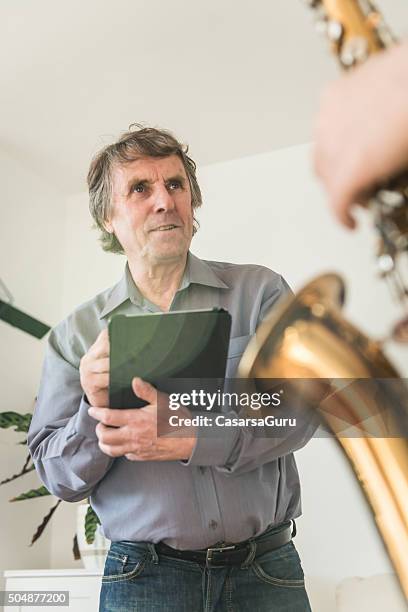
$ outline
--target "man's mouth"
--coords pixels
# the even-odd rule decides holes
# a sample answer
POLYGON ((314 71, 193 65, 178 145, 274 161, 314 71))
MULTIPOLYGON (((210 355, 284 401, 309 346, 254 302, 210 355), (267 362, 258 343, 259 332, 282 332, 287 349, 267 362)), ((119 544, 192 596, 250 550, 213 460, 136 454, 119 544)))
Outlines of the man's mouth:
POLYGON ((168 224, 166 225, 162 225, 157 227, 150 231, 169 231, 177 228, 180 227, 173 224, 168 224))

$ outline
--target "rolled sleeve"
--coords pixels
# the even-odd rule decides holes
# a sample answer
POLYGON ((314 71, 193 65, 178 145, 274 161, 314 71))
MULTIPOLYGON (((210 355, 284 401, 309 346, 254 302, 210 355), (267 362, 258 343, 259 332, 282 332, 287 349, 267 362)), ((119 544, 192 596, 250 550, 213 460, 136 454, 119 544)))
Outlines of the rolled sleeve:
POLYGON ((96 431, 95 431, 97 423, 95 419, 91 417, 88 413, 88 409, 90 408, 90 404, 87 401, 86 397, 83 395, 80 402, 79 410, 77 415, 75 428, 77 433, 87 438, 97 440, 96 431))

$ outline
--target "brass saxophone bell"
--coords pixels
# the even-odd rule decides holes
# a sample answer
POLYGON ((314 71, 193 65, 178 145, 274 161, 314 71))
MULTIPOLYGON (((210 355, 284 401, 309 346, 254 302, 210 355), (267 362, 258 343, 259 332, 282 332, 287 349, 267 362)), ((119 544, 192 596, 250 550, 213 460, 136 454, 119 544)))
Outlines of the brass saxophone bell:
POLYGON ((362 378, 375 377, 379 378, 398 377, 398 373, 384 355, 379 344, 361 333, 342 316, 341 309, 344 303, 345 295, 344 283, 339 275, 331 273, 320 276, 309 283, 292 298, 285 300, 280 306, 276 307, 258 329, 256 334, 248 346, 240 364, 239 374, 244 377, 269 378, 362 378))
POLYGON ((317 410, 322 420, 333 433, 349 460, 371 506, 378 527, 400 580, 401 586, 408 597, 408 412, 408 389, 396 370, 383 353, 380 344, 366 336, 344 318, 341 310, 345 299, 344 281, 336 274, 325 274, 313 280, 294 296, 285 299, 273 309, 257 330, 242 357, 238 370, 239 377, 256 379, 257 387, 266 381, 265 388, 271 388, 271 379, 284 379, 294 393, 301 396, 306 408, 317 410))

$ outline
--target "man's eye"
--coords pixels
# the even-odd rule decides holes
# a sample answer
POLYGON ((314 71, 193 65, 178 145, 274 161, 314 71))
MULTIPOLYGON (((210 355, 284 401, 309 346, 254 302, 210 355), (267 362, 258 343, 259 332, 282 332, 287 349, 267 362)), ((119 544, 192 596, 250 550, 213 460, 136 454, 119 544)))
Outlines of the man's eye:
POLYGON ((168 185, 171 190, 177 189, 181 187, 181 185, 180 181, 170 181, 168 185))
POLYGON ((132 191, 139 193, 143 193, 145 190, 145 185, 141 183, 140 183, 133 186, 132 191))

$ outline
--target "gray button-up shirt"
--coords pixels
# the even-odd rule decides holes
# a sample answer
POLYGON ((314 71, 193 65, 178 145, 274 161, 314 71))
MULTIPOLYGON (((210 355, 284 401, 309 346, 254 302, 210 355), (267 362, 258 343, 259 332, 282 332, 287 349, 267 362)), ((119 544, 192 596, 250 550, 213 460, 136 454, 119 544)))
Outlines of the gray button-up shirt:
MULTIPOLYGON (((251 427, 225 427, 223 436, 209 437, 200 427, 195 447, 189 461, 131 461, 123 457, 112 459, 100 450, 95 430, 97 422, 88 415, 88 406, 80 383, 79 363, 102 329, 107 326, 109 317, 117 313, 132 314, 160 311, 158 307, 144 298, 135 285, 127 265, 125 274, 118 284, 82 305, 50 332, 37 402, 28 437, 29 448, 39 475, 45 485, 55 496, 68 501, 77 501, 88 497, 102 524, 105 535, 112 540, 163 542, 180 549, 204 548, 221 541, 238 542, 261 533, 271 524, 278 524, 301 515, 299 478, 293 453, 309 440, 315 428, 295 429, 287 438, 257 437, 251 427)), ((183 279, 169 310, 221 307, 231 312, 232 325, 227 366, 227 377, 234 377, 242 353, 262 319, 279 298, 291 289, 280 275, 262 266, 234 264, 201 260, 189 253, 183 279)))

